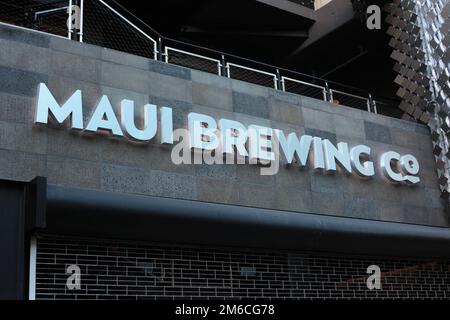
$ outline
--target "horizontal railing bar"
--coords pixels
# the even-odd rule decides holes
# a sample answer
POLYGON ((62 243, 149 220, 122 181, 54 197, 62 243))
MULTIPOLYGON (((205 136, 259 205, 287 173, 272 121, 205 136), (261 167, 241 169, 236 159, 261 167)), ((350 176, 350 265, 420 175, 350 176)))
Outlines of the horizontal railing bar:
POLYGON ((263 71, 249 67, 248 67, 233 63, 227 63, 227 65, 228 69, 231 65, 232 66, 244 69, 255 72, 267 75, 276 78, 276 75, 268 72, 263 71))
POLYGON ((356 95, 341 91, 333 89, 331 89, 329 90, 333 93, 337 93, 341 94, 355 98, 365 100, 369 100, 369 98, 368 97, 364 97, 356 95))
POLYGON ((166 46, 166 53, 167 55, 169 50, 172 51, 179 52, 188 55, 200 58, 207 60, 208 60, 219 63, 220 65, 220 61, 221 60, 208 57, 193 53, 178 49, 171 47, 166 46))
MULTIPOLYGON (((205 47, 162 36, 156 31, 125 8, 114 0, 109 1, 118 6, 134 19, 157 35, 160 39, 170 43, 177 44, 182 46, 215 54, 221 57, 225 56, 228 59, 237 60, 245 62, 272 70, 277 70, 277 74, 255 68, 232 62, 228 62, 224 65, 223 58, 219 59, 175 48, 170 46, 158 47, 158 42, 137 26, 127 18, 103 0, 97 0, 103 5, 117 16, 128 24, 152 43, 154 47, 154 59, 157 60, 159 54, 165 53, 165 61, 168 62, 169 51, 177 52, 209 61, 217 63, 218 67, 218 75, 222 74, 222 68, 225 68, 229 78, 231 76, 230 67, 235 67, 268 76, 274 79, 274 88, 286 91, 286 86, 284 82, 287 81, 313 88, 321 89, 324 93, 328 88, 324 86, 306 81, 310 80, 315 82, 319 81, 332 86, 337 86, 341 88, 346 88, 352 91, 369 93, 365 90, 333 81, 329 81, 322 78, 296 71, 272 65, 236 55, 205 47), (309 79, 304 81, 283 75, 277 76, 281 73, 289 74, 309 79), (279 89, 278 81, 282 84, 279 89)), ((362 96, 335 89, 328 89, 331 95, 335 93, 349 97, 366 101, 370 104, 370 99, 362 96)), ((68 37, 23 27, 0 22, 0 25, 15 26, 13 27, 29 30, 40 33, 68 39, 68 37)), ((377 101, 380 105, 389 104, 378 100, 377 101)))
POLYGON ((154 44, 154 59, 156 59, 156 55, 157 41, 152 38, 149 36, 143 31, 138 27, 130 21, 116 10, 108 4, 102 0, 98 0, 99 2, 105 6, 123 20, 135 29, 154 44))
POLYGON ((122 9, 139 22, 155 34, 160 38, 165 41, 169 41, 175 43, 185 46, 217 54, 221 56, 224 55, 227 57, 249 62, 255 64, 261 65, 271 69, 277 69, 284 72, 316 80, 325 82, 330 85, 334 85, 360 92, 368 92, 366 90, 337 82, 325 79, 311 75, 281 67, 276 66, 272 65, 262 62, 243 57, 233 54, 213 49, 190 43, 164 36, 150 26, 132 13, 115 0, 108 0, 122 9))
POLYGON ((291 78, 283 76, 282 77, 282 81, 288 80, 289 81, 302 84, 305 85, 313 87, 320 89, 325 89, 325 87, 310 83, 306 82, 291 78))

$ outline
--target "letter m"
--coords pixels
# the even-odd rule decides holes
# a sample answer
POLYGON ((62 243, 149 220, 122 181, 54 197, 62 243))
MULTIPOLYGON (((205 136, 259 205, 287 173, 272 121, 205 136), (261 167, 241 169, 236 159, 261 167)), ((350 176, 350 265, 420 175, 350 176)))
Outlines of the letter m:
POLYGON ((71 115, 71 129, 82 130, 83 128, 82 99, 81 91, 79 90, 75 91, 71 97, 61 106, 57 102, 52 94, 44 83, 40 83, 38 87, 37 106, 35 121, 35 123, 47 124, 50 111, 52 117, 57 123, 62 124, 71 115))

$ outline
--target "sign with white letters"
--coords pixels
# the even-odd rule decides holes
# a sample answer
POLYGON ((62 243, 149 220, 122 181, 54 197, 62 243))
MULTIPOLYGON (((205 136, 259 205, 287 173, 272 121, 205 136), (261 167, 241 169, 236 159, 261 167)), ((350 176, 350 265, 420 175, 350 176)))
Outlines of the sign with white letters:
MULTIPOLYGON (((260 164, 264 169, 275 168, 275 170, 261 170, 262 174, 276 174, 280 162, 286 165, 309 166, 316 170, 332 173, 339 171, 345 174, 354 174, 363 178, 369 178, 375 175, 375 164, 370 146, 362 145, 349 146, 347 142, 339 142, 336 146, 327 139, 305 135, 299 136, 295 133, 286 133, 281 130, 263 126, 253 125, 246 127, 238 121, 227 119, 216 120, 208 115, 191 112, 188 116, 188 128, 180 128, 181 132, 173 129, 173 119, 172 108, 165 106, 158 107, 152 104, 137 107, 132 100, 121 100, 120 116, 119 120, 107 95, 102 96, 86 124, 83 120, 82 92, 78 90, 63 104, 58 103, 45 84, 41 83, 38 88, 38 94, 35 120, 35 124, 47 124, 51 117, 55 124, 69 123, 70 129, 93 134, 105 131, 112 136, 123 137, 131 142, 148 143, 155 140, 159 131, 159 144, 173 145, 177 138, 183 137, 183 141, 172 151, 172 161, 177 164, 190 162, 182 156, 178 157, 180 148, 185 148, 189 153, 200 154, 202 161, 193 163, 223 163, 223 157, 227 159, 226 163, 249 164, 260 164), (143 108, 144 119, 142 128, 138 128, 135 121, 137 108, 143 108)), ((418 160, 411 154, 402 155, 394 151, 387 150, 379 156, 379 166, 381 174, 390 182, 414 185, 420 182, 418 160)))

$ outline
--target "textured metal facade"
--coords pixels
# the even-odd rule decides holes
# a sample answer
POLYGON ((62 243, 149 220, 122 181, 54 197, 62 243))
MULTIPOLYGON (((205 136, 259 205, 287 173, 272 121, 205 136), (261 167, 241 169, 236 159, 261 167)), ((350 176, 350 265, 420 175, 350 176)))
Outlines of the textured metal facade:
POLYGON ((425 0, 421 1, 405 0, 396 0, 384 7, 388 14, 386 20, 390 25, 387 32, 392 38, 389 44, 394 48, 391 56, 396 62, 394 68, 398 73, 395 81, 400 87, 396 94, 403 99, 399 107, 403 110, 405 119, 415 119, 427 124, 431 129, 433 144, 433 153, 436 160, 442 196, 447 200, 449 195, 449 162, 450 152, 448 140, 450 136, 450 122, 449 118, 450 104, 449 94, 450 54, 447 50, 450 43, 449 31, 450 27, 450 0, 425 0))

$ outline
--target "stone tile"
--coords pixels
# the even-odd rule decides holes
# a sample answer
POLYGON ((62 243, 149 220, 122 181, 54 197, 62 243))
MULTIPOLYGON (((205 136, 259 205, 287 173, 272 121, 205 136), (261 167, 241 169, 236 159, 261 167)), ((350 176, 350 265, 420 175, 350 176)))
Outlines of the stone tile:
POLYGON ((101 89, 98 85, 91 83, 83 81, 75 80, 71 78, 64 77, 55 75, 49 77, 47 85, 49 89, 57 101, 61 104, 65 102, 76 90, 82 90, 83 110, 83 116, 85 125, 87 124, 94 109, 99 101, 101 97, 101 89))
MULTIPOLYGON (((405 130, 396 128, 391 128, 390 130, 391 134, 392 142, 395 146, 396 145, 409 148, 414 149, 418 148, 418 134, 414 131, 405 130)), ((430 145, 431 143, 431 139, 429 139, 430 141, 430 145)))
POLYGON ((144 57, 139 56, 130 54, 125 52, 114 50, 106 48, 102 48, 100 55, 103 61, 107 61, 140 69, 144 70, 148 70, 149 59, 144 57))
POLYGON ((291 211, 296 212, 309 213, 313 211, 311 192, 310 191, 294 189, 294 188, 287 189, 281 188, 277 188, 275 191, 276 195, 275 204, 275 208, 279 210, 291 211))
POLYGON ((187 129, 188 125, 188 114, 193 111, 193 107, 192 103, 184 101, 173 100, 173 99, 150 95, 149 98, 150 103, 155 104, 159 107, 169 107, 173 109, 173 123, 174 129, 183 128, 187 129))
POLYGON ((430 128, 428 126, 420 124, 418 124, 415 126, 415 130, 418 134, 422 134, 426 136, 430 136, 431 134, 430 128))
POLYGON ((312 203, 313 213, 332 215, 341 216, 344 211, 344 197, 342 193, 331 193, 311 192, 312 199, 312 203))
POLYGON ((366 111, 357 109, 341 105, 337 106, 331 104, 330 109, 329 107, 330 110, 333 114, 342 116, 351 119, 357 119, 359 120, 364 119, 366 113, 369 113, 366 111))
POLYGON ((148 60, 148 70, 157 73, 186 80, 191 80, 191 69, 185 68, 183 67, 170 64, 161 62, 160 61, 148 60))
POLYGON ((438 182, 438 178, 437 171, 435 170, 426 170, 422 167, 419 173, 419 176, 421 180, 419 184, 419 186, 421 186, 433 189, 437 189, 439 185, 438 182))
POLYGON ((248 114, 249 115, 269 119, 270 117, 270 110, 267 98, 263 97, 234 91, 233 94, 233 110, 238 113, 248 114))
POLYGON ((428 209, 427 212, 428 220, 428 224, 433 226, 444 227, 448 228, 450 225, 449 216, 447 212, 441 209, 428 209))
POLYGON ((365 130, 363 121, 354 118, 346 117, 339 115, 334 114, 334 121, 336 129, 336 135, 339 141, 343 141, 347 142, 347 140, 354 140, 360 142, 358 143, 363 143, 365 140, 365 130))
POLYGON ((341 109, 336 107, 336 105, 330 103, 322 100, 321 99, 317 99, 305 96, 300 96, 301 98, 301 106, 305 109, 312 109, 317 111, 321 111, 325 112, 332 113, 339 109, 341 109))
POLYGON ((137 168, 109 165, 104 164, 102 167, 102 189, 106 191, 129 193, 133 193, 184 199, 196 199, 196 181, 194 176, 183 175, 155 170, 146 170, 137 168))
POLYGON ((233 111, 233 106, 232 91, 228 89, 219 88, 212 86, 203 84, 193 83, 192 86, 192 102, 196 104, 213 108, 217 108, 223 110, 229 111, 233 111))
POLYGON ((429 223, 429 210, 430 209, 421 207, 413 206, 408 206, 404 205, 402 209, 403 209, 403 214, 401 220, 404 223, 408 223, 424 225, 428 225, 429 223))
POLYGON ((241 165, 225 164, 217 164, 211 165, 204 164, 200 165, 194 165, 195 169, 195 173, 197 176, 210 178, 230 181, 231 180, 237 180, 238 177, 237 172, 237 167, 241 165))
POLYGON ((100 78, 102 85, 110 87, 118 88, 131 91, 148 94, 148 89, 149 83, 148 72, 144 70, 108 62, 103 62, 100 67, 101 69, 101 76, 100 78))
POLYGON ((411 121, 400 119, 394 118, 390 118, 389 120, 389 124, 391 128, 395 128, 410 131, 416 131, 416 129, 422 127, 422 126, 425 127, 427 126, 421 125, 413 121, 411 121))
POLYGON ((241 123, 246 127, 250 126, 251 125, 255 125, 267 127, 271 128, 271 123, 270 119, 253 116, 247 114, 239 113, 234 113, 234 119, 239 122, 241 123))
POLYGON ((344 194, 344 210, 343 215, 354 218, 376 220, 380 219, 379 214, 377 208, 377 202, 370 198, 366 198, 356 197, 353 195, 344 194))
POLYGON ((273 208, 275 204, 275 194, 273 188, 269 186, 255 185, 257 184, 239 183, 239 199, 238 204, 245 206, 263 208, 273 208))
POLYGON ((105 137, 92 135, 83 135, 78 132, 51 128, 47 128, 47 152, 49 155, 53 155, 61 157, 66 157, 83 160, 97 161, 101 161, 101 154, 102 144, 105 137))
POLYGON ((300 107, 298 106, 276 100, 270 100, 270 118, 273 120, 293 124, 300 126, 304 124, 302 111, 300 107))
POLYGON ((399 189, 399 196, 400 202, 406 206, 410 205, 418 207, 437 208, 443 209, 443 204, 440 199, 440 192, 438 189, 422 188, 418 186, 404 186, 399 189))
POLYGON ((305 134, 310 135, 314 137, 319 137, 323 139, 327 139, 335 145, 337 144, 337 141, 336 134, 333 133, 328 131, 321 130, 310 128, 305 128, 305 134))
POLYGON ((279 102, 283 102, 287 104, 300 106, 301 104, 301 100, 302 96, 292 93, 282 91, 274 89, 269 89, 269 97, 271 100, 279 102))
POLYGON ((239 181, 245 183, 249 183, 261 185, 274 185, 275 181, 275 175, 261 175, 261 170, 262 166, 253 164, 241 164, 236 166, 236 170, 239 181))
POLYGON ((167 197, 192 200, 197 200, 197 193, 196 178, 193 176, 176 174, 168 172, 158 171, 152 171, 151 174, 150 194, 167 197))
POLYGON ((236 92, 254 96, 258 96, 266 98, 268 97, 268 94, 269 88, 262 86, 242 81, 238 80, 231 80, 231 89, 236 92))
POLYGON ((192 82, 182 79, 175 77, 165 75, 151 72, 148 75, 147 91, 149 95, 162 97, 168 99, 192 103, 192 82))
POLYGON ((57 185, 77 187, 96 189, 100 189, 100 164, 92 161, 85 161, 67 158, 52 156, 48 156, 47 163, 48 177, 48 183, 57 185))
POLYGON ((231 111, 227 111, 222 109, 219 109, 208 107, 201 105, 194 104, 191 111, 194 112, 207 115, 213 117, 216 121, 218 125, 218 123, 220 119, 225 119, 234 120, 236 114, 231 111))
POLYGON ((0 39, 0 46, 2 53, 0 56, 0 65, 25 71, 29 71, 44 74, 49 71, 51 61, 50 56, 50 51, 49 49, 31 45, 24 43, 0 39))
POLYGON ((0 150, 0 179, 6 179, 20 181, 30 181, 37 176, 47 176, 46 160, 44 155, 8 150, 0 150))
POLYGON ((208 85, 225 89, 231 89, 231 84, 232 80, 226 77, 224 77, 209 73, 196 70, 191 70, 191 78, 194 83, 204 84, 208 85))
POLYGON ((301 169, 299 166, 293 165, 288 166, 280 166, 279 172, 275 176, 275 185, 276 189, 285 190, 292 190, 300 193, 304 191, 311 191, 310 178, 310 168, 305 168, 301 169))
MULTIPOLYGON (((99 60, 68 53, 53 51, 50 54, 51 58, 50 73, 78 80, 96 83, 100 82, 100 69, 102 64, 99 60)), ((120 75, 115 75, 118 76, 120 79, 120 75)))
POLYGON ((11 122, 26 123, 34 123, 35 111, 34 102, 33 98, 4 93, 0 93, 0 120, 11 122))
POLYGON ((30 124, 11 123, 2 121, 0 121, 0 148, 4 149, 21 151, 33 153, 44 154, 47 152, 47 143, 46 128, 38 128, 34 127, 30 124))
POLYGON ((100 95, 107 95, 118 117, 120 114, 121 104, 122 100, 126 99, 134 101, 136 113, 136 118, 140 118, 138 119, 142 121, 144 113, 143 110, 144 105, 150 103, 148 95, 144 93, 140 93, 128 90, 124 90, 105 86, 101 86, 100 89, 100 95))
POLYGON ((387 144, 392 144, 392 140, 390 130, 390 128, 384 125, 379 124, 367 121, 364 121, 364 123, 366 138, 369 140, 375 141, 387 144))
POLYGON ((311 191, 315 192, 326 193, 342 193, 342 189, 343 179, 340 173, 331 174, 326 174, 319 172, 314 172, 314 170, 309 170, 309 178, 311 186, 311 191))
POLYGON ((148 170, 158 170, 170 172, 194 175, 195 170, 194 165, 185 164, 175 165, 171 158, 172 146, 163 146, 156 142, 152 144, 138 144, 125 141, 125 139, 116 140, 112 139, 104 139, 103 137, 99 137, 99 146, 101 149, 101 162, 119 165, 136 167, 148 170))
POLYGON ((303 107, 302 110, 304 120, 304 124, 306 128, 325 130, 330 132, 335 133, 334 119, 332 113, 325 112, 307 108, 303 107))
POLYGON ((34 97, 37 92, 37 88, 38 84, 42 82, 46 83, 48 79, 47 75, 32 72, 28 71, 24 71, 7 67, 0 66, 0 92, 4 92, 6 93, 26 96, 30 97, 34 97))
POLYGON ((101 59, 101 55, 103 48, 99 46, 93 45, 86 43, 81 43, 76 41, 54 37, 50 37, 50 46, 49 44, 50 49, 57 51, 64 52, 91 58, 97 59, 101 59))
POLYGON ((0 38, 13 41, 25 43, 35 46, 47 48, 49 47, 49 40, 51 36, 43 34, 44 33, 35 32, 17 27, 2 25, 0 29, 0 38))
POLYGON ((405 218, 405 207, 397 201, 382 201, 384 202, 379 202, 377 206, 378 213, 380 217, 380 220, 395 222, 403 222, 405 218))
POLYGON ((390 127, 391 125, 391 117, 386 116, 365 111, 361 111, 362 117, 363 120, 374 123, 390 127))
POLYGON ((238 202, 239 194, 239 186, 236 184, 221 180, 217 179, 213 179, 205 177, 197 177, 197 186, 198 200, 201 201, 220 203, 227 204, 234 204, 238 202))

